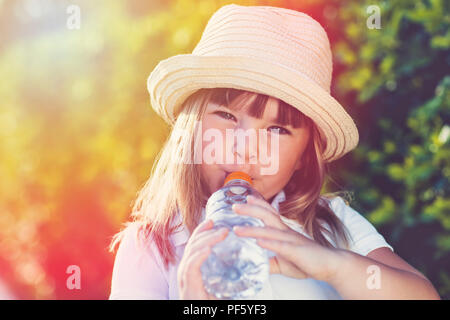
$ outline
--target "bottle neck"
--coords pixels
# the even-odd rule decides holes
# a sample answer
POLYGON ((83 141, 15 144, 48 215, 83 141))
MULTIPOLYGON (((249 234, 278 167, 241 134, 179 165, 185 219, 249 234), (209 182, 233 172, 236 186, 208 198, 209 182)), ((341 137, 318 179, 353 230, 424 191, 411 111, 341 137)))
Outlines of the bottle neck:
POLYGON ((243 183, 249 186, 253 186, 247 181, 242 179, 233 179, 229 181, 223 186, 225 186, 238 183, 242 184, 243 183))

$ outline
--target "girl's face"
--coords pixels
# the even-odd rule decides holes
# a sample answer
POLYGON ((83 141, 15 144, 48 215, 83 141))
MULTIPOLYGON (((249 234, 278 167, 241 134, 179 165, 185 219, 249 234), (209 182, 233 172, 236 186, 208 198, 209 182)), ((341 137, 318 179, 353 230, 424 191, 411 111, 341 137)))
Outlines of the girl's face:
POLYGON ((211 194, 223 186, 225 177, 232 171, 244 171, 252 177, 254 187, 268 201, 285 187, 294 172, 301 167, 302 154, 306 148, 310 133, 308 127, 295 128, 289 125, 280 126, 276 123, 278 108, 278 100, 270 96, 261 119, 250 116, 247 112, 247 106, 242 107, 239 111, 229 109, 225 106, 212 103, 208 104, 202 118, 202 157, 201 170, 203 178, 208 187, 211 194), (266 148, 262 152, 273 159, 277 159, 278 163, 275 170, 271 170, 271 174, 262 174, 261 168, 268 168, 268 163, 261 161, 261 148, 266 148), (257 143, 252 145, 249 140, 251 135, 247 134, 241 139, 236 139, 234 135, 226 134, 227 129, 236 130, 240 129, 244 132, 255 132, 257 143), (222 153, 224 161, 205 161, 205 154, 212 154, 211 151, 222 153), (271 144, 275 136, 278 136, 278 147, 274 149, 276 155, 271 154, 271 144), (214 137, 221 137, 223 143, 219 145, 211 135, 214 131, 214 137), (260 130, 267 130, 266 138, 260 134, 260 130), (235 160, 226 162, 226 155, 235 160), (255 155, 257 159, 249 159, 255 155), (204 135, 209 129, 209 134, 204 135), (220 147, 223 150, 215 150, 220 147))

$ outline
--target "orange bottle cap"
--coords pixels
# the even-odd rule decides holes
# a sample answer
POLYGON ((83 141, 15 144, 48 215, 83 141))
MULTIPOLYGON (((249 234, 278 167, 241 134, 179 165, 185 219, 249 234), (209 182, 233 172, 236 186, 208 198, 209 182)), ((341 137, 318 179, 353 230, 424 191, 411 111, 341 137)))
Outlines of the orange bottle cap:
POLYGON ((234 171, 227 176, 224 182, 224 186, 225 185, 231 180, 235 179, 239 179, 247 181, 251 186, 253 182, 251 178, 247 173, 239 171, 234 171))

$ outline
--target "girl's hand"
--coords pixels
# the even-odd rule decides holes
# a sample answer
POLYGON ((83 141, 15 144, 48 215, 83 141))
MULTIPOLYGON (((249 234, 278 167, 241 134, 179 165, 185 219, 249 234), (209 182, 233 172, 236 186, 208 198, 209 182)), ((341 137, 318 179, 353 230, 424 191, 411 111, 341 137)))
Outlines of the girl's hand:
POLYGON ((258 218, 264 222, 265 227, 236 227, 232 230, 239 236, 256 238, 259 245, 275 253, 275 257, 270 258, 270 273, 276 273, 295 278, 313 278, 318 280, 327 281, 333 277, 337 270, 340 256, 340 250, 335 250, 325 247, 295 231, 286 225, 281 219, 276 209, 264 200, 248 195, 246 204, 237 204, 233 205, 233 209, 236 213, 250 216, 258 218))
POLYGON ((213 220, 205 220, 196 227, 186 245, 182 259, 181 259, 177 273, 177 277, 179 294, 179 299, 200 300, 218 300, 215 296, 211 295, 205 290, 200 269, 201 266, 211 252, 211 248, 217 243, 225 239, 228 232, 228 228, 218 229, 212 229, 213 225, 213 220))

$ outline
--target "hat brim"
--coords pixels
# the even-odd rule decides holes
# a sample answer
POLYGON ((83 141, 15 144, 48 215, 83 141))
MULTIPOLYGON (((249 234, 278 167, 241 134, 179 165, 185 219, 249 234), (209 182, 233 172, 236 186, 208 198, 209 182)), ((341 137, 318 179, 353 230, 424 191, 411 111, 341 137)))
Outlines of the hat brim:
POLYGON ((358 131, 352 119, 341 105, 330 94, 304 75, 286 67, 270 61, 240 56, 201 56, 190 54, 183 54, 173 56, 159 62, 148 78, 147 85, 153 109, 169 124, 173 124, 181 106, 185 99, 201 88, 235 88, 265 94, 280 99, 296 108, 314 121, 327 143, 323 157, 325 162, 330 162, 338 159, 356 147, 359 139, 358 131))

